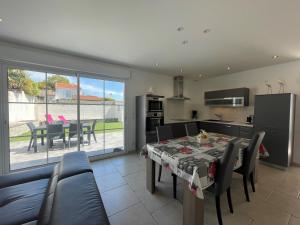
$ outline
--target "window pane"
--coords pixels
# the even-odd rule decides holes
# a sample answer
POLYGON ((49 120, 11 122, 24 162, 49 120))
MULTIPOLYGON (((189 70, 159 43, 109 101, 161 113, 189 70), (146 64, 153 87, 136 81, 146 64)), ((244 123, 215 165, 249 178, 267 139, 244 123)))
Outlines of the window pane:
POLYGON ((82 135, 81 133, 79 137, 76 130, 80 128, 77 126, 77 88, 78 90, 77 78, 75 75, 71 76, 56 74, 47 74, 47 100, 48 104, 47 125, 47 130, 49 134, 47 139, 48 143, 48 163, 59 161, 62 155, 69 152, 78 151, 78 144, 83 143, 82 135))
POLYGON ((84 136, 88 140, 88 144, 86 144, 80 147, 81 150, 86 151, 89 156, 98 155, 104 153, 104 97, 103 99, 104 94, 103 90, 104 86, 104 81, 102 80, 85 77, 81 76, 80 79, 80 93, 81 91, 80 100, 80 115, 81 123, 85 125, 85 129, 84 136))
POLYGON ((107 153, 120 151, 124 150, 124 83, 120 82, 112 81, 105 81, 105 152, 107 153))

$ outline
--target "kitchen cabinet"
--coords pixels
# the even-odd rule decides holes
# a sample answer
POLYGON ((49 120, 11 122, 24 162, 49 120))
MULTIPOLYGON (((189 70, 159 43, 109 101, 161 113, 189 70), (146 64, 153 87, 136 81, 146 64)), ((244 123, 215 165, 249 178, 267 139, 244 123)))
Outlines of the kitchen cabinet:
POLYGON ((204 130, 208 132, 213 132, 220 133, 232 136, 240 137, 245 138, 252 138, 253 132, 253 128, 244 126, 234 125, 221 123, 217 123, 205 121, 201 121, 200 123, 199 121, 199 128, 204 130))

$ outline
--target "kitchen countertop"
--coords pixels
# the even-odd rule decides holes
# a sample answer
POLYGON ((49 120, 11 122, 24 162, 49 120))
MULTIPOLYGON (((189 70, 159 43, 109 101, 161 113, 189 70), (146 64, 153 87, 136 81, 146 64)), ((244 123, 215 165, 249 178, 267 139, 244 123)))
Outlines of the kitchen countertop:
POLYGON ((253 124, 250 124, 241 122, 229 121, 231 122, 223 121, 217 121, 201 120, 184 119, 168 119, 163 122, 166 124, 179 123, 196 122, 201 122, 214 123, 223 124, 239 126, 249 127, 253 127, 253 124))

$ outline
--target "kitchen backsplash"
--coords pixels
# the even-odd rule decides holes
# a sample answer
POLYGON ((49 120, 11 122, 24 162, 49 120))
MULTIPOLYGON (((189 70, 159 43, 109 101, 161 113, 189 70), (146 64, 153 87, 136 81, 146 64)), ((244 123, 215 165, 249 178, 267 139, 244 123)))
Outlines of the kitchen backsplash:
POLYGON ((205 109, 201 110, 202 115, 201 118, 204 119, 218 119, 215 115, 215 114, 219 114, 222 115, 222 119, 225 120, 227 120, 239 122, 245 122, 247 117, 247 116, 255 114, 254 113, 254 107, 252 106, 248 106, 250 107, 241 107, 233 108, 227 107, 221 108, 215 107, 205 107, 205 109))

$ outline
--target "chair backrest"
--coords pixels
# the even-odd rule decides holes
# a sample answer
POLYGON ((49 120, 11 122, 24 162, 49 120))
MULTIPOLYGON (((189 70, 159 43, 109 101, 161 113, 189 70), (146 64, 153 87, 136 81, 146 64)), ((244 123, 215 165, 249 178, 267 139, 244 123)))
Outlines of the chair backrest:
POLYGON ((58 118, 59 120, 63 122, 63 124, 68 124, 69 122, 63 115, 59 115, 58 118))
POLYGON ((48 124, 47 127, 47 136, 50 137, 60 136, 64 133, 64 129, 62 124, 48 124))
POLYGON ((259 149, 260 146, 264 138, 266 132, 262 131, 260 132, 255 133, 244 155, 243 164, 243 168, 245 175, 249 176, 254 170, 257 156, 259 149))
POLYGON ((45 115, 47 123, 50 124, 54 123, 54 122, 53 118, 51 114, 47 114, 45 115))
POLYGON ((157 137, 158 142, 170 139, 173 139, 173 134, 171 126, 165 125, 166 126, 162 126, 156 127, 157 137))
POLYGON ((36 127, 33 122, 29 122, 25 125, 27 125, 31 132, 32 133, 36 127))
POLYGON ((178 138, 187 136, 186 130, 185 127, 186 126, 182 123, 178 123, 180 124, 173 124, 172 126, 173 138, 178 138))
POLYGON ((241 143, 240 139, 235 139, 229 143, 224 153, 223 158, 218 161, 217 164, 217 170, 215 180, 215 193, 216 195, 220 195, 224 192, 230 187, 232 178, 233 171, 237 158, 238 153, 241 143))
POLYGON ((198 123, 192 122, 194 123, 189 123, 185 124, 185 126, 186 132, 188 136, 195 136, 199 134, 199 130, 197 124, 198 123))
MULTIPOLYGON (((77 135, 77 126, 78 128, 77 123, 70 123, 69 130, 69 136, 71 137, 75 135, 77 135)), ((82 131, 82 124, 80 124, 80 134, 82 131)))

